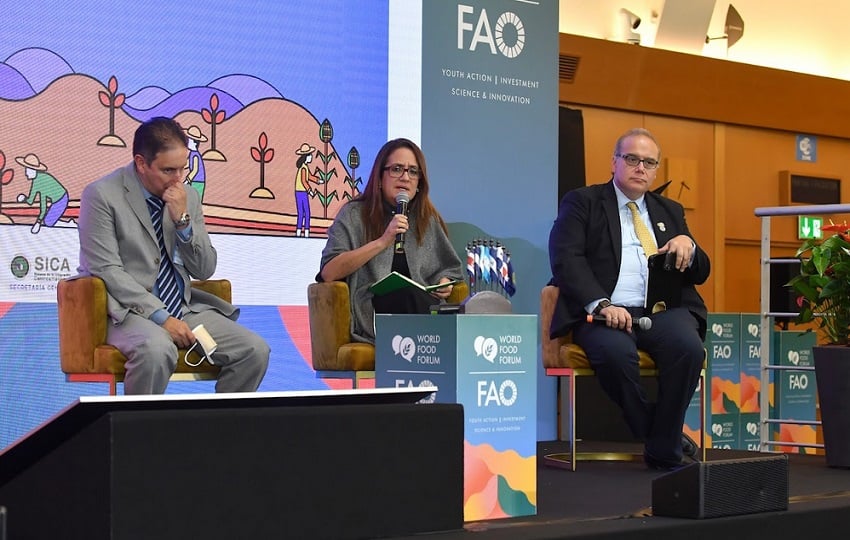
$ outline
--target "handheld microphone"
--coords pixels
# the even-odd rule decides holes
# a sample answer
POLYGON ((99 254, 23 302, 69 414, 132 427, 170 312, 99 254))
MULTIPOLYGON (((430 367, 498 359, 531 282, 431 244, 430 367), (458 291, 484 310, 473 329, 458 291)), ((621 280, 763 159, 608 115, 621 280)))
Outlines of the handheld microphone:
MULTIPOLYGON (((408 191, 402 190, 396 195, 396 214, 406 214, 409 201, 408 191)), ((394 247, 395 253, 404 253, 404 245, 405 237, 404 233, 397 233, 394 247)))
MULTIPOLYGON (((648 317, 641 317, 633 320, 633 327, 637 326, 641 330, 647 330, 651 329, 652 324, 652 320, 648 317)), ((588 323, 599 322, 606 323, 607 321, 605 316, 600 314, 594 315, 589 314, 586 319, 588 323)))

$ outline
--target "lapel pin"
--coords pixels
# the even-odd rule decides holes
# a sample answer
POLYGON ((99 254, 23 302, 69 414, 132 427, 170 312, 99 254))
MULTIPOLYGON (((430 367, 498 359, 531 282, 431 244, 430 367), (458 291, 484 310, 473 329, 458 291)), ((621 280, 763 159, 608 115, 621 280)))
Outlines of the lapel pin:
POLYGON ((657 227, 661 232, 665 232, 666 230, 666 226, 664 222, 659 222, 657 223, 657 227))

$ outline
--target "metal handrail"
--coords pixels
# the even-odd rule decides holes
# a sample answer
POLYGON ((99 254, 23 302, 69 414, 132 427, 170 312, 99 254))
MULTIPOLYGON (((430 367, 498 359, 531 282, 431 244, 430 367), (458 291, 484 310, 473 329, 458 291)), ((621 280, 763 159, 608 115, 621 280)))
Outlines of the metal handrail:
POLYGON ((795 262, 799 259, 771 258, 770 253, 771 216, 794 216, 850 213, 850 204, 826 204, 822 205, 787 206, 755 208, 754 214, 761 219, 761 242, 760 263, 761 267, 760 292, 760 340, 761 362, 760 378, 761 390, 759 402, 760 406, 760 448, 771 446, 798 446, 816 448, 823 448, 823 444, 813 443, 790 443, 771 440, 769 430, 770 424, 787 424, 820 425, 820 421, 806 421, 787 419, 770 419, 769 389, 771 371, 777 369, 792 369, 800 371, 813 371, 813 367, 777 366, 771 365, 770 332, 772 328, 771 316, 796 316, 796 313, 780 314, 770 312, 770 264, 785 264, 795 262))

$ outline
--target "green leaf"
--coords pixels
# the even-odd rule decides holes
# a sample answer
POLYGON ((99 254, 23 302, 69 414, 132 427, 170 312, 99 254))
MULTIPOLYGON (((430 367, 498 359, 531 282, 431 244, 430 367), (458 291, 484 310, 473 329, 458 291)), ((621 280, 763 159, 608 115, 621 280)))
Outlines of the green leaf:
POLYGON ((819 275, 823 275, 830 262, 831 256, 831 250, 827 247, 819 246, 812 249, 812 261, 819 275))
POLYGON ((329 193, 326 198, 323 194, 317 192, 321 203, 322 203, 323 207, 327 208, 332 200, 339 197, 335 189, 333 192, 329 193))
POLYGON ((326 155, 321 152, 322 151, 317 151, 317 155, 326 165, 336 156, 336 152, 332 151, 330 154, 326 155))
POLYGON ((322 170, 317 171, 319 177, 324 183, 328 183, 332 177, 337 176, 336 169, 335 167, 329 171, 320 171, 322 170))

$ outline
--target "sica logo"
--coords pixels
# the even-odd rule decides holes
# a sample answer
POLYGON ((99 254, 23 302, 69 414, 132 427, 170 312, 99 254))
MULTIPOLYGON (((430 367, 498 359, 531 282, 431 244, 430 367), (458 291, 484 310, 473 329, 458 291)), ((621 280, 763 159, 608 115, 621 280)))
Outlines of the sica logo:
POLYGON ((18 255, 11 260, 10 266, 10 270, 13 276, 19 279, 24 278, 28 273, 30 269, 30 265, 28 260, 24 256, 18 255))
POLYGON ((468 33, 472 34, 469 41, 468 50, 474 52, 481 43, 489 46, 491 54, 495 55, 499 53, 508 58, 515 58, 521 54, 525 43, 525 28, 519 16, 512 12, 504 12, 495 20, 495 25, 491 25, 486 9, 482 9, 478 16, 475 25, 470 21, 475 19, 474 7, 459 3, 457 15, 457 49, 463 49, 467 47, 466 42, 468 33))

